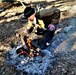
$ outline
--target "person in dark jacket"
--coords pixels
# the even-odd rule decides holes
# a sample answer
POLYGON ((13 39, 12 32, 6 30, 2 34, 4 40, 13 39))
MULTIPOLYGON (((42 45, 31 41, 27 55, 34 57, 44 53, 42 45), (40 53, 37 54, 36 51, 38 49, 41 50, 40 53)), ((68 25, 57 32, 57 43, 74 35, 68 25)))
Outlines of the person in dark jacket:
POLYGON ((55 7, 50 8, 48 9, 44 9, 36 13, 35 14, 33 7, 32 9, 28 7, 24 10, 24 15, 28 20, 27 32, 29 32, 29 33, 33 31, 33 29, 35 34, 36 33, 38 35, 42 35, 43 37, 42 38, 38 38, 33 40, 32 44, 43 49, 47 47, 49 44, 50 46, 50 39, 51 41, 54 35, 54 33, 56 29, 56 25, 58 24, 60 17, 60 10, 55 7), (41 21, 38 20, 39 18, 40 20, 41 21), (37 29, 34 29, 35 27, 37 29))

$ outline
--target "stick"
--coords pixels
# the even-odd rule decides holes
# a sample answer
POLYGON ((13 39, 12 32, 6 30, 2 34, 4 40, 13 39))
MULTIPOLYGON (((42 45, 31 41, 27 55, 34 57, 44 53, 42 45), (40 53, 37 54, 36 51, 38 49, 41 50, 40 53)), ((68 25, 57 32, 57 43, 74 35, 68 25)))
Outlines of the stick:
POLYGON ((22 5, 25 9, 26 7, 22 2, 21 0, 18 0, 22 5))

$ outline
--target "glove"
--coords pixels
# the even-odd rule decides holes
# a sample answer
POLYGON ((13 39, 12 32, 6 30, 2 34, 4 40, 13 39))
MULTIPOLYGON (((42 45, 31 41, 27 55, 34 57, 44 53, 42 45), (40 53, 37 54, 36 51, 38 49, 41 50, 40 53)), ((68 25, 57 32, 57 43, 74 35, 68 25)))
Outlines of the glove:
POLYGON ((48 27, 50 31, 54 31, 55 29, 55 25, 51 24, 48 26, 48 27))

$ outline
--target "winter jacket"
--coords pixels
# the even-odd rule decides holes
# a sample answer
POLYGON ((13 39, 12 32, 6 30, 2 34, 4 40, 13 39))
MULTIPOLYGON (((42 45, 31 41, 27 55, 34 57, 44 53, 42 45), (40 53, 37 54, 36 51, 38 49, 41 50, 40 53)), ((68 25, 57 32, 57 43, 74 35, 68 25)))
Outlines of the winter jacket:
POLYGON ((36 17, 42 20, 43 20, 44 24, 45 24, 45 28, 48 28, 48 25, 52 23, 53 24, 55 25, 59 23, 60 15, 60 10, 56 8, 58 7, 51 7, 49 8, 43 9, 40 11, 36 13, 36 17))

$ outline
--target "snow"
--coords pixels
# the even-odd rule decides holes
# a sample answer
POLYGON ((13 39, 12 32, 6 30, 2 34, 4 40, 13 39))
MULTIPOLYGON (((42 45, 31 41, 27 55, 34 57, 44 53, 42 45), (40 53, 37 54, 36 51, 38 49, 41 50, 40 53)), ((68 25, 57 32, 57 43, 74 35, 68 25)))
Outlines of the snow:
POLYGON ((59 33, 55 34, 54 38, 53 38, 52 42, 46 49, 42 50, 41 50, 45 55, 45 57, 39 56, 33 58, 21 56, 19 57, 15 57, 17 56, 16 51, 16 49, 19 47, 15 48, 11 49, 13 50, 9 50, 7 58, 8 58, 9 62, 9 64, 14 66, 16 69, 17 70, 27 73, 27 75, 31 75, 29 74, 34 75, 44 75, 46 71, 47 73, 48 69, 52 69, 54 62, 56 62, 56 58, 54 57, 53 52, 56 53, 54 52, 55 50, 60 44, 61 43, 68 38, 71 34, 72 33, 69 33, 70 30, 76 28, 73 26, 76 21, 76 19, 74 18, 70 18, 72 19, 68 19, 67 21, 69 24, 69 26, 63 28, 63 31, 59 33), (65 29, 68 29, 67 33, 64 32, 65 29))

